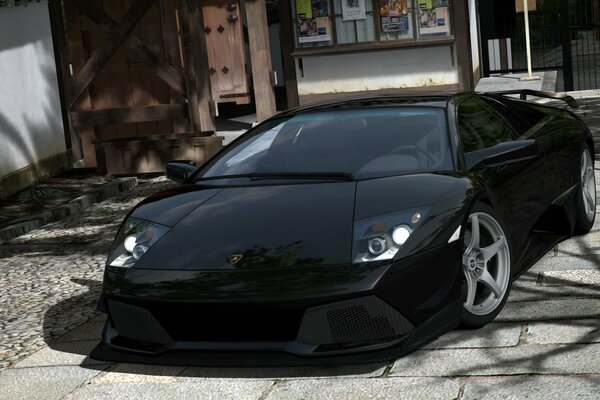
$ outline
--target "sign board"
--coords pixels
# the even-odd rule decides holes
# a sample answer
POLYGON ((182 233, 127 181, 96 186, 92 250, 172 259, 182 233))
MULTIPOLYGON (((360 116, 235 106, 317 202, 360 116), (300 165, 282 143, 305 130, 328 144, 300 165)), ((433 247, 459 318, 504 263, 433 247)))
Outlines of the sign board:
MULTIPOLYGON (((516 10, 517 13, 521 13, 524 12, 524 7, 523 0, 515 0, 516 10)), ((528 1, 527 6, 528 4, 528 11, 536 11, 537 7, 536 0, 526 0, 528 1)))

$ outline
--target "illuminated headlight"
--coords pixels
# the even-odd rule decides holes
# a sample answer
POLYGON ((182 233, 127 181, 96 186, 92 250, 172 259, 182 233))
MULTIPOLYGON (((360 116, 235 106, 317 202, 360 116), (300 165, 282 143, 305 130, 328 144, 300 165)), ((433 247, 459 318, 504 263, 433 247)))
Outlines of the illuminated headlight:
POLYGON ((394 257, 410 237, 413 232, 424 220, 430 208, 412 210, 365 219, 356 221, 354 229, 353 258, 354 263, 368 262, 390 260, 394 257))
POLYGON ((114 267, 130 268, 163 236, 167 233, 170 228, 149 221, 133 218, 131 218, 126 221, 118 235, 108 259, 107 264, 114 267))

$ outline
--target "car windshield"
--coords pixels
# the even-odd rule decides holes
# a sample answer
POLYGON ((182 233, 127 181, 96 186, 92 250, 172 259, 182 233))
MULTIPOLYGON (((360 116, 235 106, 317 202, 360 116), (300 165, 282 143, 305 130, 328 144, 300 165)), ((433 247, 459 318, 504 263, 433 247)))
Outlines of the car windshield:
POLYGON ((332 178, 349 176, 360 179, 425 172, 451 170, 453 165, 449 147, 444 110, 440 108, 403 106, 395 107, 307 112, 270 120, 251 131, 209 164, 197 175, 196 180, 208 180, 223 176, 267 176, 271 173, 275 179, 290 176, 332 178))

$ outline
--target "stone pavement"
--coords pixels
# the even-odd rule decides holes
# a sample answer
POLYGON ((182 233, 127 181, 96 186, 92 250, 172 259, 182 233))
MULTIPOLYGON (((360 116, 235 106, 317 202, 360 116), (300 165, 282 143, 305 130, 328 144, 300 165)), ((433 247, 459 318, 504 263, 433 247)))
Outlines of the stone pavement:
MULTIPOLYGON (((356 366, 250 369, 173 367, 109 364, 90 359, 87 355, 99 339, 104 319, 95 309, 107 253, 118 225, 130 207, 150 193, 171 186, 163 177, 139 184, 128 192, 91 207, 76 220, 51 224, 0 246, 0 399, 88 399, 117 398, 250 399, 254 400, 295 399, 566 399, 600 399, 600 215, 591 233, 561 243, 515 283, 505 308, 494 323, 479 330, 450 332, 424 348, 394 362, 356 366)), ((596 181, 600 183, 600 166, 597 162, 596 181)))

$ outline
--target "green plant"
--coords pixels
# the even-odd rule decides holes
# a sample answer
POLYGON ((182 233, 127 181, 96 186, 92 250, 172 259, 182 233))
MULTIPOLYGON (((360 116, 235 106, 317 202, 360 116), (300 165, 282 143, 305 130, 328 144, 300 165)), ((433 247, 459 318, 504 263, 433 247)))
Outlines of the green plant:
POLYGON ((7 212, 2 210, 0 210, 0 220, 6 219, 10 217, 9 216, 7 212))
POLYGON ((22 204, 42 204, 49 200, 59 198, 66 195, 67 193, 61 190, 52 188, 40 187, 31 187, 20 192, 18 196, 18 202, 22 204))

